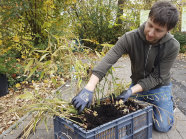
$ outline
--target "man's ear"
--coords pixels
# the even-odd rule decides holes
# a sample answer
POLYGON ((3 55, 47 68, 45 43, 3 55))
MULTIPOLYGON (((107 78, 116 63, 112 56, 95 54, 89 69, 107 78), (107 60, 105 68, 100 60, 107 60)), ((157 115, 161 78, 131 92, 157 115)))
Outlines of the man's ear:
POLYGON ((171 29, 167 31, 169 32, 168 33, 172 31, 172 29, 171 29))

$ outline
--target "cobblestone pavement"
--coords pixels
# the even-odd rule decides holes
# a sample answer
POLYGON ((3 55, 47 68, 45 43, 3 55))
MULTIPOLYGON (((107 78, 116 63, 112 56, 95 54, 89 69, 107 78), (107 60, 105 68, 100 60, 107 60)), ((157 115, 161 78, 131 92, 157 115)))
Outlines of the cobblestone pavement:
POLYGON ((171 71, 172 73, 172 78, 173 90, 173 94, 175 102, 178 108, 186 115, 186 57, 185 57, 181 59, 177 59, 171 71))
MULTIPOLYGON (((182 139, 186 138, 186 109, 186 69, 185 71, 186 64, 186 60, 184 59, 177 59, 171 71, 172 75, 173 90, 173 94, 176 104, 177 108, 175 113, 176 121, 175 119, 175 124, 171 132, 165 133, 161 133, 154 131, 153 132, 153 139, 182 139)), ((130 61, 128 57, 123 57, 118 60, 118 62, 114 65, 115 69, 114 76, 118 77, 120 81, 129 83, 130 81, 131 83, 130 74, 131 76, 130 67, 130 61)), ((54 131, 53 120, 49 118, 48 123, 48 133, 46 130, 44 123, 40 123, 38 127, 36 129, 36 133, 29 136, 29 139, 54 139, 54 131)), ((13 130, 5 136, 0 138, 5 139, 16 139, 17 137, 23 129, 24 125, 25 125, 31 120, 28 116, 17 128, 13 130)), ((67 89, 69 88, 68 84, 61 92, 62 92, 62 97, 69 101, 71 100, 71 99, 74 95, 74 91, 70 91, 73 87, 75 90, 75 87, 71 83, 71 89, 67 89)))

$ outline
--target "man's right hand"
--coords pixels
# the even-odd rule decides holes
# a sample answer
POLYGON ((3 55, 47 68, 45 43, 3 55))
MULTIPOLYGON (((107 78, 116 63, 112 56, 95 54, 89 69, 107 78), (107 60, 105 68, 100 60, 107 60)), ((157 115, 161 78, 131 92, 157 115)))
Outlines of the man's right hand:
POLYGON ((79 93, 79 94, 72 99, 72 102, 71 102, 78 111, 80 114, 84 109, 86 107, 90 107, 90 106, 92 102, 93 96, 93 92, 88 90, 85 88, 83 88, 79 93))

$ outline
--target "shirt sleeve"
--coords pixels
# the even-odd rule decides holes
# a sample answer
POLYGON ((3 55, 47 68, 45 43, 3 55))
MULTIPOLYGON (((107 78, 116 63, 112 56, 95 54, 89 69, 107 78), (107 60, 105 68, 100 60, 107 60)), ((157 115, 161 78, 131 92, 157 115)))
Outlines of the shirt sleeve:
POLYGON ((128 46, 128 42, 126 36, 126 34, 124 35, 117 41, 116 45, 111 48, 103 58, 94 68, 92 71, 92 73, 98 77, 100 81, 103 78, 107 72, 112 66, 112 65, 116 63, 119 58, 124 54, 126 54, 129 48, 128 46))

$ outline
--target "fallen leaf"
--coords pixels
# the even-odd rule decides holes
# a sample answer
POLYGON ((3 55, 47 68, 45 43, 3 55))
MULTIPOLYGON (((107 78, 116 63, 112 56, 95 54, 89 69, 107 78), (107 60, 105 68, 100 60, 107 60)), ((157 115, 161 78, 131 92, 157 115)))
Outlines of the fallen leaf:
POLYGON ((15 121, 10 120, 7 124, 9 125, 13 123, 15 121))
POLYGON ((20 83, 18 83, 14 86, 17 88, 20 88, 21 87, 20 83))

